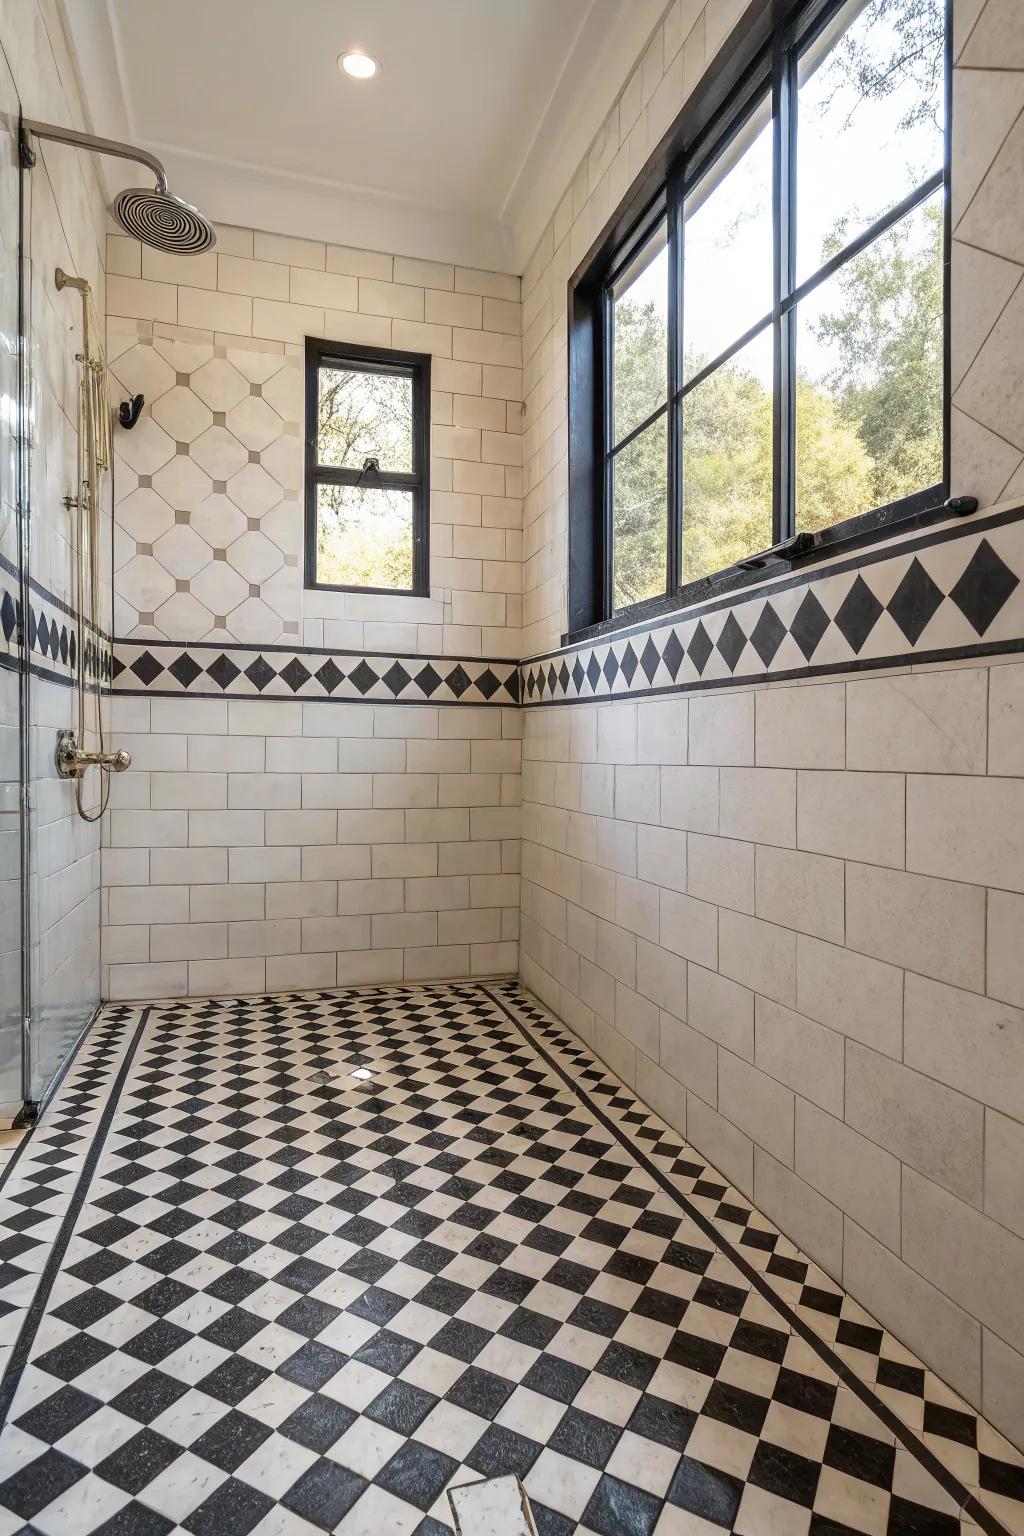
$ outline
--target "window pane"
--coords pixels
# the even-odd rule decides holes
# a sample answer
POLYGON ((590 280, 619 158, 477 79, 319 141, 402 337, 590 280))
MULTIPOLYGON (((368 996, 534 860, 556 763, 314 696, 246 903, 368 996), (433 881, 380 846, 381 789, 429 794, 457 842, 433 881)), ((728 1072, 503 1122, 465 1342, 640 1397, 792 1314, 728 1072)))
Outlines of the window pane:
POLYGON ((613 291, 614 322, 613 331, 612 425, 611 446, 616 445, 667 400, 668 353, 667 349, 668 255, 664 225, 617 282, 613 291))
POLYGON ((683 305, 684 379, 691 378, 772 309, 773 262, 772 213, 772 139, 768 103, 764 104, 687 198, 684 207, 684 301, 683 305))
POLYGON ((945 0, 857 0, 840 15, 849 25, 837 38, 833 29, 806 51, 800 66, 798 159, 798 274, 801 281, 943 165, 945 0))
POLYGON ((411 589, 413 585, 413 494, 407 491, 321 484, 317 488, 317 530, 316 579, 320 582, 345 586, 411 589))
POLYGON ((613 605, 616 610, 665 592, 667 557, 667 427, 664 415, 619 452, 612 460, 613 499, 613 605))
POLYGON ((409 376, 367 372, 361 370, 321 367, 319 375, 318 463, 325 466, 362 469, 366 457, 378 457, 380 471, 412 473, 413 468, 412 413, 412 381, 409 376))
POLYGON ((738 560, 771 545, 773 465, 772 333, 769 327, 683 398, 684 501, 683 506, 683 582, 688 582, 722 570, 738 560))
POLYGON ((813 292, 798 310, 797 526, 812 531, 933 486, 943 479, 943 194, 939 194, 880 237, 813 292))

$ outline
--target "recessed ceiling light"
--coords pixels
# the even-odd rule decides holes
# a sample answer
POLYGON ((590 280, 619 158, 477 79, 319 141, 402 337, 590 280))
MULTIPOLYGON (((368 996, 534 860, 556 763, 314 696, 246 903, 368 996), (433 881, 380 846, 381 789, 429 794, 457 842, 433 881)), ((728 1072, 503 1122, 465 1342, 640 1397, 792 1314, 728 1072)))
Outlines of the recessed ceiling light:
POLYGON ((380 71, 380 65, 376 60, 359 50, 353 50, 340 55, 338 61, 339 68, 353 78, 361 80, 370 79, 380 71))

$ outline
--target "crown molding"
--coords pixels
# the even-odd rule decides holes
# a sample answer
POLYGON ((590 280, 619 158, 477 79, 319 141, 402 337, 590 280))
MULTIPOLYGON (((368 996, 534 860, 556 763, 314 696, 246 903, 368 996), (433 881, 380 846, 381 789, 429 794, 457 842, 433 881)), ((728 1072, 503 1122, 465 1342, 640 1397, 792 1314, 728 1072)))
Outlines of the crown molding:
POLYGON ((502 210, 502 220, 509 227, 518 271, 523 271, 603 123, 644 54, 666 11, 666 0, 595 0, 578 36, 502 210))
POLYGON ((343 245, 518 275, 519 271, 506 229, 498 220, 425 205, 365 189, 221 159, 150 140, 141 141, 165 162, 173 189, 218 222, 343 245))

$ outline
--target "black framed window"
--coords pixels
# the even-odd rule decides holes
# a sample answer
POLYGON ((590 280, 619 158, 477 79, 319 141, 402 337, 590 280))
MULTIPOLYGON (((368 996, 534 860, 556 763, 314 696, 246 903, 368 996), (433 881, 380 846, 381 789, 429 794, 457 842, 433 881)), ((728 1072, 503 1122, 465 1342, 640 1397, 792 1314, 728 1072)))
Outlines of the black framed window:
POLYGON ((753 579, 749 573, 941 508, 947 494, 948 109, 949 63, 947 0, 790 0, 788 7, 758 0, 570 286, 570 632, 623 621, 753 579))
POLYGON ((422 595, 428 594, 430 356, 306 339, 305 548, 305 586, 352 591, 422 595))

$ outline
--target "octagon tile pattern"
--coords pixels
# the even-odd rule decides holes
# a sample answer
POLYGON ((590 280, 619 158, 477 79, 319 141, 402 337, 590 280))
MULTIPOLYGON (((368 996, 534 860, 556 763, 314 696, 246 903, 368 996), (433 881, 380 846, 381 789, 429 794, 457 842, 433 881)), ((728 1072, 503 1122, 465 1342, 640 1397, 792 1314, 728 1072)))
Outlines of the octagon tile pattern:
POLYGON ((115 521, 123 536, 118 542, 115 584, 119 601, 118 628, 125 633, 177 639, 260 640, 267 644, 298 633, 300 574, 294 536, 281 545, 281 530, 299 519, 298 496, 300 448, 298 419, 286 420, 261 393, 270 379, 281 376, 272 398, 294 410, 301 375, 299 358, 278 353, 260 354, 259 383, 250 379, 236 349, 157 336, 141 336, 113 359, 110 367, 118 388, 146 394, 146 408, 135 429, 117 437, 120 456, 115 521), (287 500, 288 515, 262 525, 262 519, 287 500), (272 587, 263 587, 279 571, 284 573, 272 587))

